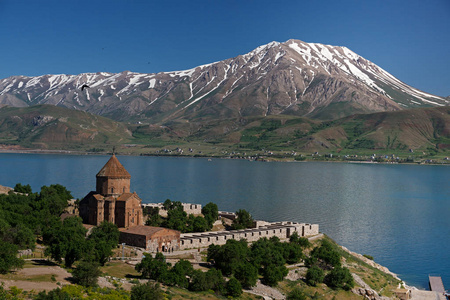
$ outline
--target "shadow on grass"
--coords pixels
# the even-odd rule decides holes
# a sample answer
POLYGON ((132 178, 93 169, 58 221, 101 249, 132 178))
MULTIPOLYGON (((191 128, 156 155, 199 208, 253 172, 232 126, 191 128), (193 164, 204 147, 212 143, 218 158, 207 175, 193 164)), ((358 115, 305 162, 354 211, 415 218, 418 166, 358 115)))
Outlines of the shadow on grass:
POLYGON ((54 262, 44 259, 34 259, 32 260, 31 260, 33 265, 40 266, 57 266, 59 265, 54 262))
POLYGON ((74 277, 72 276, 68 276, 70 277, 66 277, 63 279, 71 283, 72 284, 78 284, 78 283, 74 277))

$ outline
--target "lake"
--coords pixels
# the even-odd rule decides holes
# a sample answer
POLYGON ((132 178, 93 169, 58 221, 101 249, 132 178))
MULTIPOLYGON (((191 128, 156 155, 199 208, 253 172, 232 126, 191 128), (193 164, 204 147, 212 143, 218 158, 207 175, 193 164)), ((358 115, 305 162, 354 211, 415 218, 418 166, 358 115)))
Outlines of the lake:
MULTIPOLYGON (((342 245, 358 253, 372 255, 376 262, 387 267, 410 285, 427 289, 428 274, 441 274, 445 286, 450 289, 450 168, 446 166, 331 163, 309 162, 304 163, 254 162, 243 160, 188 158, 117 156, 131 175, 131 190, 136 191, 145 203, 167 200, 204 204, 211 202, 217 203, 219 210, 236 211, 241 208, 248 210, 254 218, 270 221, 293 221, 320 224, 320 230, 342 245)), ((58 183, 67 187, 75 198, 82 198, 90 191, 95 189, 95 176, 110 157, 103 156, 45 155, 35 154, 0 154, 0 185, 13 187, 17 183, 30 184, 35 192, 42 186, 58 183)))

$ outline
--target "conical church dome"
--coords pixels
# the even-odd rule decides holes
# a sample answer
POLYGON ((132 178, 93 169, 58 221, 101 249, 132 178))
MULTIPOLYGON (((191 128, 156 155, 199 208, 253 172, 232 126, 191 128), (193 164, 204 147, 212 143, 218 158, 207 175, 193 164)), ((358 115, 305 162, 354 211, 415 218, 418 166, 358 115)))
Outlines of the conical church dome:
POLYGON ((104 166, 97 174, 96 176, 99 177, 120 178, 131 178, 131 176, 121 163, 119 161, 114 154, 113 154, 109 160, 104 166))

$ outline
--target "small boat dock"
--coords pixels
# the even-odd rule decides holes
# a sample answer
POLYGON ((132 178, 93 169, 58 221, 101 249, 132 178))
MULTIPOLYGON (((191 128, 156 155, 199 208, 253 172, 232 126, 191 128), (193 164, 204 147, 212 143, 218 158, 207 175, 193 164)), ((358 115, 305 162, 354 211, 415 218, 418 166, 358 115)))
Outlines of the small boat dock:
POLYGON ((429 275, 429 283, 430 289, 431 291, 444 294, 446 292, 443 283, 442 278, 438 275, 429 275))

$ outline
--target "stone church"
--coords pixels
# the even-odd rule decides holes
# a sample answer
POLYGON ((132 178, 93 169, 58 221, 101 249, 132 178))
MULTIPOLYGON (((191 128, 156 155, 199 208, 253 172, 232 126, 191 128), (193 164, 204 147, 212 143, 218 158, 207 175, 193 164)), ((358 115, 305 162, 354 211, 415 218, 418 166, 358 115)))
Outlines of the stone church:
POLYGON ((96 191, 92 191, 81 200, 79 204, 79 214, 85 224, 98 225, 105 220, 115 224, 120 228, 143 225, 143 212, 141 206, 142 201, 136 193, 130 193, 130 182, 131 176, 119 161, 114 154, 96 176, 96 191))

